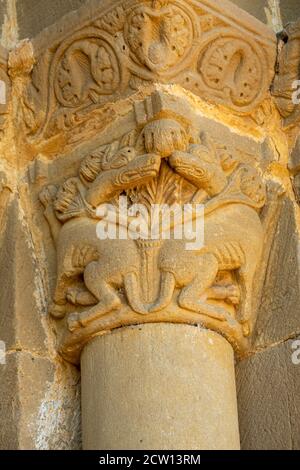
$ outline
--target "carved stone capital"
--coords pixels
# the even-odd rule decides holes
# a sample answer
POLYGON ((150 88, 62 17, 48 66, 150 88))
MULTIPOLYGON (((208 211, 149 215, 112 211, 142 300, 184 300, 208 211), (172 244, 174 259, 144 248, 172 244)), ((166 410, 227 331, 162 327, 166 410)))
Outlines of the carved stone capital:
POLYGON ((237 352, 245 352, 255 321, 255 307, 251 304, 254 280, 263 252, 268 221, 272 220, 274 205, 270 205, 269 214, 262 213, 264 206, 277 189, 273 187, 270 192, 260 170, 241 152, 224 144, 203 131, 190 101, 162 91, 158 91, 132 104, 126 115, 112 120, 112 124, 119 137, 104 144, 96 144, 93 150, 81 156, 77 172, 62 183, 48 186, 42 190, 40 197, 57 249, 58 274, 53 306, 50 311, 54 317, 62 319, 65 326, 60 348, 64 357, 72 362, 76 362, 84 345, 93 337, 119 327, 137 324, 160 322, 198 324, 221 333, 232 343, 237 352), (181 219, 167 219, 168 209, 176 207, 177 213, 188 205, 190 212, 190 220, 199 221, 199 215, 194 211, 201 203, 204 213, 204 244, 192 249, 186 248, 189 240, 184 230, 178 239, 170 229, 170 237, 164 237, 168 229, 184 225, 181 219), (142 220, 130 212, 137 207, 146 215, 148 224, 153 221, 153 207, 159 207, 165 224, 158 223, 155 233, 130 238, 127 233, 142 220), (101 238, 98 225, 103 223, 116 225, 118 230, 112 239, 101 238), (96 210, 104 204, 109 204, 103 214, 96 210), (116 220, 109 217, 112 213, 117 214, 116 220))

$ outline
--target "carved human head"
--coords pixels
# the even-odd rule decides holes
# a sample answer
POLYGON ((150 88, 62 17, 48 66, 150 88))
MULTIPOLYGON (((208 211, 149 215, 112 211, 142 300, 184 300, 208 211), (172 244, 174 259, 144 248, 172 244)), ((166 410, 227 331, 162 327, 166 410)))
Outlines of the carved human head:
POLYGON ((142 135, 147 153, 159 154, 163 158, 171 156, 173 152, 180 151, 184 151, 187 149, 189 141, 188 135, 182 125, 177 121, 169 119, 160 119, 148 123, 143 130, 142 135))

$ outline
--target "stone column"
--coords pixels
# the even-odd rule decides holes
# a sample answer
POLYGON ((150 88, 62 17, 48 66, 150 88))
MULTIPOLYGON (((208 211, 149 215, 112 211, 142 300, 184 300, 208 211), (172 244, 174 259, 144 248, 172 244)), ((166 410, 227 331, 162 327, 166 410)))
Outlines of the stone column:
POLYGON ((169 324, 150 324, 141 326, 123 328, 106 335, 94 339, 85 348, 81 359, 82 381, 82 415, 83 447, 88 450, 131 449, 186 450, 204 450, 239 449, 239 437, 233 351, 231 345, 219 334, 193 326, 169 324))

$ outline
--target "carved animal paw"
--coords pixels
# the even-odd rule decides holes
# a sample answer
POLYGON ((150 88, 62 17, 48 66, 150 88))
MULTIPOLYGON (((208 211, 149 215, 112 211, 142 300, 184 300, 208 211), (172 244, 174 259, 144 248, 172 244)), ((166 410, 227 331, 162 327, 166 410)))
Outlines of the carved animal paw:
POLYGON ((246 337, 249 337, 251 334, 251 330, 252 330, 250 322, 245 322, 242 326, 243 335, 246 337))
POLYGON ((75 312, 69 315, 67 322, 69 330, 72 332, 79 328, 83 326, 81 323, 80 318, 80 314, 75 312))
POLYGON ((79 288, 69 288, 67 292, 66 297, 69 303, 76 305, 77 303, 77 298, 81 291, 79 288))
POLYGON ((270 201, 274 201, 286 193, 286 190, 282 184, 278 182, 273 180, 269 180, 267 184, 267 190, 269 198, 270 201))
POLYGON ((53 317, 57 319, 61 319, 65 317, 66 313, 66 307, 63 305, 59 305, 55 303, 53 303, 50 308, 49 310, 49 314, 53 317))
POLYGON ((229 285, 216 285, 214 286, 209 290, 207 298, 217 300, 223 300, 235 306, 240 304, 240 296, 241 296, 239 287, 235 285, 231 284, 227 284, 229 285))
POLYGON ((67 301, 73 305, 89 306, 93 306, 97 304, 97 300, 93 295, 92 293, 85 289, 76 287, 72 287, 74 288, 69 288, 66 295, 67 301))
POLYGON ((45 208, 46 208, 50 205, 52 205, 56 197, 57 192, 58 190, 56 186, 52 185, 49 185, 42 189, 42 190, 39 195, 40 202, 42 203, 45 208))
POLYGON ((240 289, 237 287, 239 286, 231 285, 227 287, 227 289, 228 295, 226 299, 228 302, 235 306, 240 304, 240 296, 241 298, 240 289))

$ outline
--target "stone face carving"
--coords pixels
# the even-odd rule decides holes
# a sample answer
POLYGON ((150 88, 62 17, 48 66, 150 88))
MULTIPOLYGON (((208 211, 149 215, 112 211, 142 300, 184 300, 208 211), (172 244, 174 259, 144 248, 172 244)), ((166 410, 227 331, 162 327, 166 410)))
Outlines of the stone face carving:
MULTIPOLYGON (((255 314, 251 299, 254 280, 262 254, 265 233, 262 211, 267 199, 266 186, 259 171, 252 166, 241 161, 233 151, 213 141, 208 134, 192 128, 185 116, 168 108, 160 92, 134 105, 136 126, 117 141, 102 145, 83 157, 78 172, 58 187, 52 185, 44 188, 40 195, 57 249, 58 274, 53 304, 50 310, 54 318, 66 318, 66 333, 60 349, 67 359, 76 362, 81 349, 90 338, 104 331, 124 325, 160 321, 199 324, 223 333, 239 351, 244 350, 255 321, 255 314), (97 207, 108 202, 120 216, 116 225, 130 227, 134 218, 132 214, 124 223, 122 209, 142 206, 149 216, 148 223, 153 215, 151 209, 158 206, 164 215, 164 207, 182 207, 188 203, 193 210, 200 203, 204 208, 204 246, 191 250, 186 250, 187 234, 178 239, 172 235, 168 238, 163 237, 165 226, 160 223, 155 237, 100 239, 97 235, 97 227, 103 216, 98 214, 97 207), (120 195, 125 206, 119 206, 120 195)), ((165 223, 176 226, 176 219, 165 223)))
POLYGON ((279 63, 278 72, 274 81, 273 92, 276 104, 281 114, 284 118, 285 127, 299 123, 300 115, 299 105, 294 103, 292 97, 298 87, 295 87, 295 81, 300 80, 300 19, 298 21, 290 25, 287 29, 288 42, 282 47, 279 58, 279 63))
POLYGON ((116 2, 91 13, 88 21, 77 22, 65 33, 60 33, 60 41, 55 34, 51 46, 51 35, 47 39, 47 48, 37 48, 35 65, 24 93, 31 116, 27 119, 28 133, 35 140, 53 137, 73 125, 84 124, 88 110, 131 94, 141 86, 157 82, 178 84, 204 98, 228 107, 234 112, 246 114, 252 112, 266 98, 274 73, 275 51, 275 36, 254 19, 249 17, 238 10, 240 14, 238 25, 233 25, 231 17, 234 6, 220 8, 213 1, 204 2, 183 0, 163 1, 154 0, 142 1, 129 0, 116 2))

